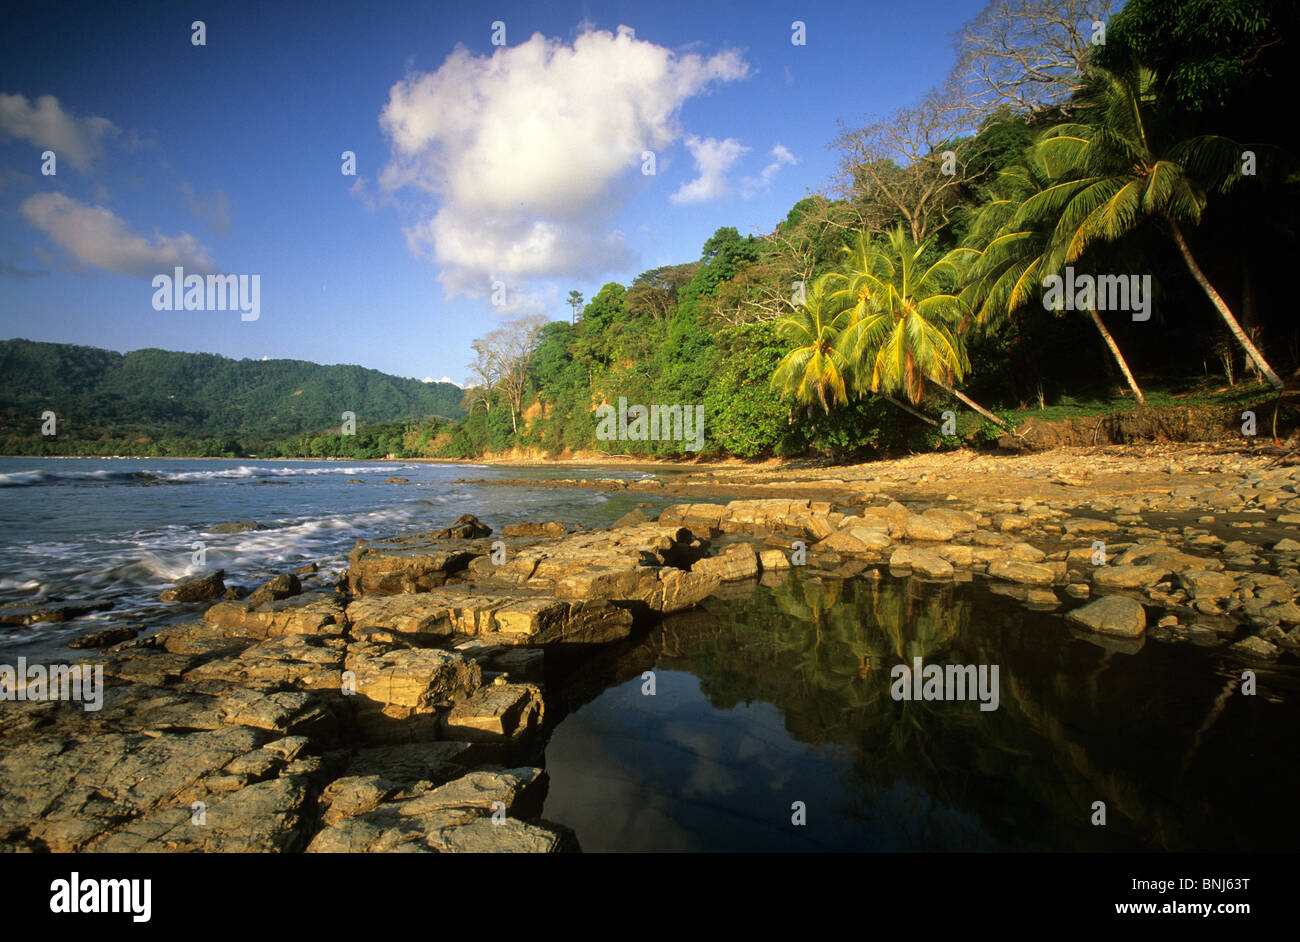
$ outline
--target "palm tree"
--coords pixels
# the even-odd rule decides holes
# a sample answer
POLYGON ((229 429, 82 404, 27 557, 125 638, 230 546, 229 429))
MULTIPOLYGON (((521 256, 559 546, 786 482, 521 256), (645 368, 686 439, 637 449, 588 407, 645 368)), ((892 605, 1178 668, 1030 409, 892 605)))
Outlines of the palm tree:
POLYGON ((901 391, 913 405, 925 396, 927 382, 938 386, 1005 430, 1005 423, 954 387, 970 368, 961 333, 970 319, 970 309, 955 291, 965 280, 965 268, 979 254, 967 249, 954 250, 927 267, 922 260, 931 243, 916 244, 906 236, 901 225, 888 235, 887 248, 873 244, 861 233, 856 248, 849 249, 850 259, 843 271, 828 276, 835 288, 832 297, 837 306, 849 307, 853 319, 843 331, 840 343, 848 359, 855 364, 858 383, 874 392, 901 391))
MULTIPOLYGON (((968 245, 980 247, 978 260, 971 266, 968 284, 962 293, 963 300, 971 307, 979 324, 987 326, 1007 318, 1039 296, 1038 292, 1047 273, 1043 268, 1052 253, 1051 220, 1025 218, 1020 211, 1027 197, 1017 199, 1015 194, 1039 194, 1054 182, 1051 173, 1040 152, 1030 150, 1023 163, 1000 171, 998 179, 1003 194, 985 205, 977 218, 968 245)), ((1138 402, 1145 405, 1145 398, 1116 342, 1093 304, 1088 313, 1138 402)))
POLYGON ((838 339, 848 321, 848 311, 844 306, 832 304, 826 292, 826 275, 815 281, 805 303, 778 321, 777 334, 792 344, 793 348, 782 358, 772 376, 770 385, 804 405, 819 401, 825 413, 830 414, 831 406, 847 402, 851 365, 838 349, 838 339))
MULTIPOLYGON (((840 337, 852 321, 852 313, 841 300, 830 293, 828 275, 823 275, 814 282, 805 303, 777 323, 777 334, 794 345, 778 364, 770 382, 770 386, 806 406, 818 401, 827 415, 832 406, 848 403, 854 365, 840 348, 840 337)), ((882 392, 883 398, 917 418, 937 428, 941 422, 882 392)))
POLYGON ((1094 241, 1118 242, 1149 220, 1167 227, 1189 271, 1254 364, 1277 390, 1284 384, 1262 356, 1196 262, 1183 232, 1183 225, 1198 225, 1208 200, 1207 188, 1224 193, 1239 180, 1240 146, 1219 136, 1201 136, 1170 144, 1158 140, 1157 125, 1148 117, 1156 98, 1154 72, 1139 66, 1124 73, 1095 70, 1082 94, 1080 122, 1056 125, 1036 146, 1045 160, 1059 168, 1064 179, 1028 199, 1017 214, 1017 225, 1033 219, 1057 218, 1048 270, 1055 271, 1079 258, 1094 241))

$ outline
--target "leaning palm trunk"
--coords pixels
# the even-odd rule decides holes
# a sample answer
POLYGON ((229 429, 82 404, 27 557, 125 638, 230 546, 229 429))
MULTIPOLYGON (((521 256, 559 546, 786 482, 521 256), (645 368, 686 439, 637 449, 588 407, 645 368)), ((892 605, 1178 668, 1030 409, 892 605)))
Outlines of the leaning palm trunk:
POLYGON ((930 375, 929 380, 960 400, 970 408, 983 416, 1005 431, 1010 431, 1003 421, 955 388, 930 375))
POLYGON ((1172 218, 1166 217, 1177 245, 1192 275, 1210 300, 1235 338, 1272 386, 1276 389, 1282 389, 1284 385, 1246 334, 1226 304, 1204 274, 1195 260, 1180 228, 1172 218))
POLYGON ((1136 383, 1126 361, 1109 331, 1095 309, 1090 309, 1089 313, 1092 319, 1117 363, 1126 381, 1140 404, 1145 405, 1145 399, 1142 392, 1136 383))
POLYGON ((942 424, 937 420, 920 412, 903 402, 885 393, 879 393, 882 397, 897 407, 903 410, 935 427, 939 427, 942 424))

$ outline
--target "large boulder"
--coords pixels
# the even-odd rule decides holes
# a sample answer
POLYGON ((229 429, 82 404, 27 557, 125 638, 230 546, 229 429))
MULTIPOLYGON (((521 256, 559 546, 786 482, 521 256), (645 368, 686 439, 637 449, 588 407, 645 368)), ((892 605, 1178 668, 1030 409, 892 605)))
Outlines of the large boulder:
POLYGON ((159 596, 160 601, 189 603, 220 598, 224 591, 224 569, 215 572, 178 581, 175 587, 165 590, 159 596))
POLYGON ((743 580, 757 577, 759 570, 759 559, 752 545, 748 543, 737 543, 727 548, 723 555, 697 560, 691 567, 692 572, 715 576, 722 582, 743 580))
POLYGON ((1144 635, 1146 624, 1145 611, 1139 602, 1125 596, 1113 595, 1098 599, 1066 614, 1066 620, 1070 623, 1094 632, 1128 638, 1136 638, 1144 635))
POLYGON ((302 590, 301 582, 296 574, 286 573, 275 576, 260 586, 247 596, 248 600, 253 603, 282 600, 300 594, 302 590))
POLYGON ((1180 574, 1180 582, 1194 600, 1219 600, 1229 598, 1236 589, 1236 579, 1225 573, 1206 570, 1188 570, 1180 574))

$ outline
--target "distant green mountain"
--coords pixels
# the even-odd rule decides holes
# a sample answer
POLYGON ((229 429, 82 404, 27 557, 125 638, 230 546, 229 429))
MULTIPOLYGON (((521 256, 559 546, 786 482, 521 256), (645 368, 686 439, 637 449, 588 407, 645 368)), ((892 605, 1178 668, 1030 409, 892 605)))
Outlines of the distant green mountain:
POLYGON ((462 419, 461 389, 452 383, 426 383, 352 365, 323 365, 297 360, 236 360, 216 355, 144 349, 124 354, 92 347, 14 339, 0 342, 0 439, 40 438, 40 415, 48 409, 57 415, 59 438, 94 439, 175 438, 236 438, 246 443, 286 438, 308 431, 339 428, 343 412, 354 412, 359 433, 365 425, 438 417, 462 419))

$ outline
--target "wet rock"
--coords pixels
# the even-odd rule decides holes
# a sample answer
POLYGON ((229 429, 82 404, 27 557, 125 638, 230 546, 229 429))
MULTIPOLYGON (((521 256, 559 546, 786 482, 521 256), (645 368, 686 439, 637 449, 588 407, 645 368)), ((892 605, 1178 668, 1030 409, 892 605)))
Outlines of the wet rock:
POLYGON ((463 514, 450 526, 441 530, 433 532, 430 536, 434 539, 454 539, 463 540, 489 537, 492 533, 492 529, 483 524, 473 514, 463 514))
POLYGON ((87 601, 79 602, 49 602, 0 607, 0 625, 28 625, 49 622, 63 622, 91 613, 107 610, 113 608, 113 603, 108 601, 97 602, 87 601))
POLYGON ((107 647, 134 638, 139 632, 143 626, 117 626, 82 635, 68 642, 68 647, 75 649, 86 649, 107 647))
POLYGON ((255 603, 280 600, 300 594, 302 590, 301 583, 296 574, 280 574, 267 581, 252 592, 248 597, 250 602, 255 603))
POLYGON ((384 479, 383 483, 409 483, 409 479, 402 477, 389 477, 384 479))
POLYGON ((1250 636, 1229 646, 1228 650, 1238 655, 1255 660, 1272 660, 1277 658, 1280 652, 1277 646, 1257 636, 1250 636))
POLYGON ((268 530, 270 528, 255 521, 246 520, 221 523, 212 527, 208 532, 219 534, 231 534, 244 532, 268 530))
POLYGON ((1146 626, 1145 610, 1139 602, 1124 596, 1113 595, 1100 598, 1066 614, 1066 620, 1072 624, 1103 634, 1131 638, 1142 636, 1146 626))
POLYGON ((761 569, 764 573, 791 569, 792 565, 788 556, 782 550, 773 549, 760 552, 759 557, 761 569))
POLYGON ((220 598, 224 591, 224 570, 218 570, 209 574, 178 581, 174 588, 167 589, 159 595, 160 601, 188 603, 220 598))

